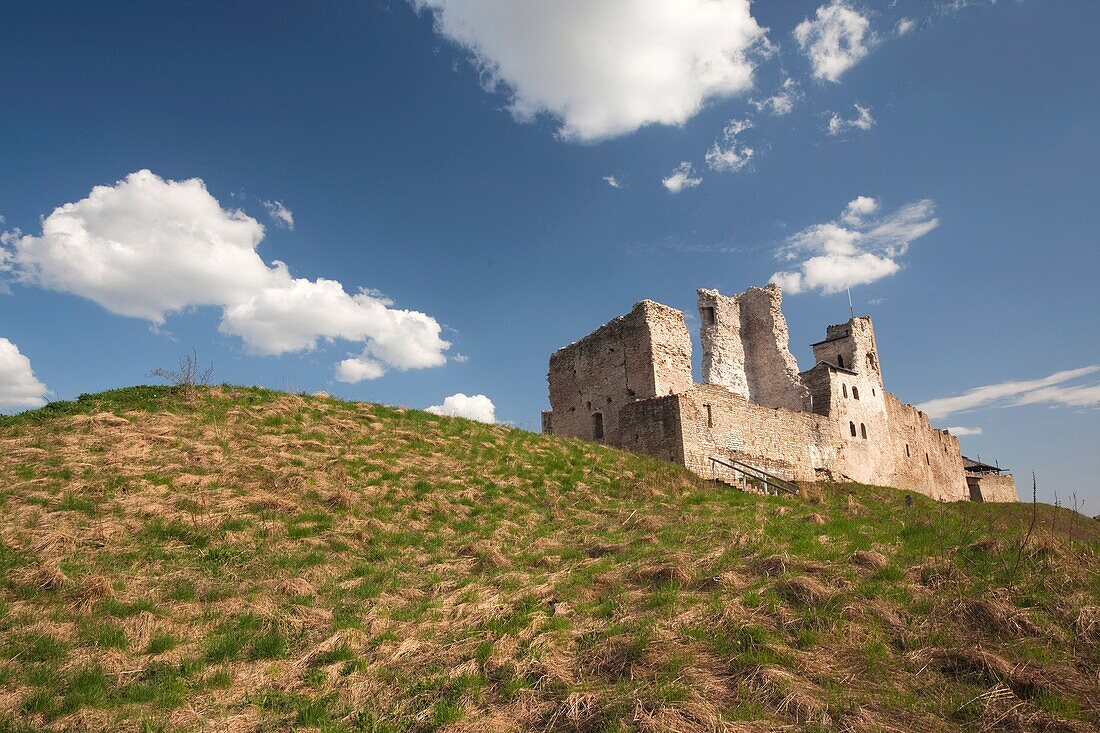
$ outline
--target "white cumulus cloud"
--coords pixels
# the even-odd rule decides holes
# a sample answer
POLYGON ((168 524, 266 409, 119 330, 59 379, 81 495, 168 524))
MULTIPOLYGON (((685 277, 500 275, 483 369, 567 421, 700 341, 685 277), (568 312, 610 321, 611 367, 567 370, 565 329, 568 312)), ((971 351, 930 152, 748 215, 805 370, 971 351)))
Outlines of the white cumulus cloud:
POLYGON ((789 237, 779 249, 776 255, 782 260, 798 262, 796 267, 775 273, 770 279, 791 294, 817 289, 827 294, 841 291, 852 286, 871 283, 896 273, 901 267, 898 260, 907 250, 910 243, 936 228, 940 223, 934 216, 934 202, 927 199, 908 204, 880 219, 870 221, 865 218, 877 212, 879 205, 874 198, 861 196, 849 203, 837 220, 811 226, 789 237))
POLYGON ((714 142, 705 155, 706 164, 713 170, 721 172, 734 172, 744 169, 752 160, 755 154, 754 149, 740 142, 739 137, 742 133, 753 127, 753 123, 747 119, 740 120, 732 119, 725 127, 720 138, 714 142))
POLYGON ((495 406, 490 398, 482 394, 468 396, 463 393, 457 393, 445 398, 442 405, 434 405, 426 408, 427 412, 438 415, 465 418, 486 423, 496 423, 495 406))
POLYGON ((256 250, 265 233, 262 224, 241 211, 223 209, 201 180, 168 181, 144 169, 112 185, 95 186, 86 199, 59 207, 43 220, 40 236, 18 235, 4 241, 9 265, 19 282, 89 298, 114 314, 144 319, 159 327, 168 315, 191 307, 214 306, 223 309, 218 330, 241 338, 252 353, 273 355, 316 348, 318 341, 344 340, 362 345, 363 357, 382 368, 412 369, 443 365, 450 344, 441 338, 441 325, 425 313, 394 308, 392 302, 372 290, 349 293, 336 280, 294 278, 284 262, 265 263, 256 250))
POLYGON ((687 161, 682 161, 668 177, 662 179, 662 185, 671 193, 676 194, 685 189, 689 189, 699 186, 702 181, 702 177, 696 175, 692 164, 687 161))
POLYGON ((846 224, 853 226, 861 226, 866 218, 876 213, 879 208, 879 203, 875 198, 862 195, 848 203, 841 216, 841 221, 846 224))
POLYGON ((929 400, 916 406, 932 418, 939 418, 983 407, 1001 407, 1037 404, 1045 404, 1078 407, 1092 407, 1100 405, 1100 384, 1069 385, 1065 383, 1100 372, 1100 366, 1092 365, 1076 369, 1060 371, 1038 379, 1003 382, 974 388, 960 395, 929 400))
POLYGON ((829 136, 836 136, 850 130, 856 129, 865 131, 870 129, 874 126, 875 122, 869 107, 864 107, 858 104, 854 104, 856 111, 855 117, 844 119, 839 113, 833 113, 829 121, 827 131, 829 136))
POLYGON ((755 56, 772 50, 765 32, 751 15, 750 0, 527 0, 523 2, 500 2, 496 0, 409 0, 417 10, 432 12, 437 33, 470 52, 487 89, 505 91, 509 96, 508 108, 516 119, 528 121, 545 112, 560 120, 559 136, 566 140, 591 141, 626 134, 648 124, 680 125, 695 115, 706 102, 751 90, 755 56))
POLYGON ((29 359, 21 353, 18 347, 8 339, 0 337, 0 411, 13 411, 44 406, 49 391, 43 383, 35 376, 29 359))
POLYGON ((352 384, 381 377, 385 372, 384 366, 371 358, 362 356, 347 358, 337 363, 335 369, 335 378, 339 381, 352 384))
POLYGON ((813 77, 837 83, 844 73, 860 61, 869 53, 875 42, 875 37, 870 31, 870 20, 844 0, 835 0, 818 8, 813 19, 807 18, 797 25, 793 33, 795 41, 811 63, 813 77))
POLYGON ((261 203, 267 211, 269 216, 276 225, 280 227, 292 230, 294 229, 294 219, 293 214, 281 201, 262 201, 261 203))

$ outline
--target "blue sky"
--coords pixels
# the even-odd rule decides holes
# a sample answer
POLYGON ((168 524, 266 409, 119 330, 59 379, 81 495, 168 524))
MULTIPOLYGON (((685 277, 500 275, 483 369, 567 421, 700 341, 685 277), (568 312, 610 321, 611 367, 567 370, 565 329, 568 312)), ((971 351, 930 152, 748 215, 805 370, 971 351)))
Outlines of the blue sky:
MULTIPOLYGON (((874 316, 887 387, 907 402, 928 403, 936 425, 982 431, 961 437, 964 451, 1038 477, 1043 498, 1085 497, 1087 513, 1100 513, 1100 296, 1095 232, 1100 231, 1100 81, 1094 40, 1100 28, 1100 3, 1019 1, 773 2, 734 0, 668 0, 494 4, 485 0, 396 0, 386 3, 26 3, 4 9, 0 53, 6 112, 0 119, 0 280, 0 407, 14 408, 143 381, 193 347, 218 380, 425 407, 457 393, 488 396, 498 420, 537 430, 549 354, 647 297, 684 309, 693 332, 696 287, 736 292, 781 274, 794 354, 805 369, 826 324, 848 318, 847 283, 857 311, 874 316)), ((464 408, 490 414, 483 400, 464 408)))

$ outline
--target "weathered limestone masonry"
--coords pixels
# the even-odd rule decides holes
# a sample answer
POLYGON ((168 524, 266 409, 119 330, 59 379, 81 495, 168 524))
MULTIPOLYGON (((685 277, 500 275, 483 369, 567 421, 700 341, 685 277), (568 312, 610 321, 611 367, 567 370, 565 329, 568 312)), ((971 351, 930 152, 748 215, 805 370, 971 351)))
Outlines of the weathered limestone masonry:
POLYGON ((781 309, 781 293, 778 286, 770 285, 764 288, 751 288, 741 294, 729 297, 720 295, 716 290, 699 289, 698 305, 702 322, 701 337, 703 352, 702 369, 704 383, 721 385, 757 404, 768 407, 784 407, 794 410, 809 409, 809 392, 799 379, 797 364, 788 347, 789 337, 787 324, 781 309))
MULTIPOLYGON (((577 342, 554 353, 549 361, 550 410, 543 413, 543 431, 593 440, 681 463, 704 477, 713 477, 711 458, 739 460, 790 480, 845 479, 918 491, 941 500, 959 500, 971 497, 956 437, 930 426, 927 416, 884 390, 872 320, 865 316, 827 327, 826 339, 813 345, 815 367, 800 373, 789 349, 789 332, 781 308, 780 287, 771 285, 728 297, 711 290, 698 290, 701 329, 703 384, 694 384, 691 371, 691 343, 682 312, 648 300, 577 342)), ((984 501, 1016 501, 1015 490, 982 482, 984 501)))
POLYGON ((1008 474, 996 475, 987 474, 978 476, 967 474, 967 481, 971 491, 971 499, 977 501, 996 502, 1017 501, 1017 491, 1013 476, 1008 474))
POLYGON ((630 313, 615 319, 579 341, 554 353, 550 360, 549 386, 552 411, 544 412, 542 419, 543 431, 601 441, 618 446, 624 445, 619 425, 621 408, 634 402, 683 391, 691 387, 691 341, 682 312, 646 299, 636 304, 630 313))

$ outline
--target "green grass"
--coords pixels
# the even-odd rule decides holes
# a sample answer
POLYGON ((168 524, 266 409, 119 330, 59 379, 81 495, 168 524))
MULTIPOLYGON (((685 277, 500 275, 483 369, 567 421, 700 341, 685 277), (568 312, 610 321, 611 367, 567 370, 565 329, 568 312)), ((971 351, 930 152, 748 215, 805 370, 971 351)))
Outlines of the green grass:
POLYGON ((0 732, 68 728, 170 730, 193 709, 214 720, 243 715, 263 730, 422 731, 505 723, 523 730, 631 731, 658 719, 669 729, 719 729, 734 720, 829 731, 858 727, 860 709, 892 729, 969 730, 985 727, 1007 710, 1055 725, 1100 726, 1095 705, 1100 648, 1081 634, 1077 616, 1100 597, 1100 524, 1052 507, 1038 507, 1038 526, 1026 547, 1020 543, 1032 516, 1030 505, 939 504, 918 495, 907 508, 903 492, 861 485, 812 485, 804 498, 758 497, 717 488, 670 464, 589 444, 403 409, 235 387, 184 392, 135 386, 0 419, 0 441, 16 460, 0 460, 0 687, 0 732), (1001 707, 979 703, 992 685, 986 672, 947 664, 945 654, 979 647, 1003 662, 1018 696, 1001 707), (850 561, 857 550, 876 550, 888 561, 882 569, 863 569, 850 561), (976 599, 996 599, 995 616, 984 628, 970 617, 976 599))

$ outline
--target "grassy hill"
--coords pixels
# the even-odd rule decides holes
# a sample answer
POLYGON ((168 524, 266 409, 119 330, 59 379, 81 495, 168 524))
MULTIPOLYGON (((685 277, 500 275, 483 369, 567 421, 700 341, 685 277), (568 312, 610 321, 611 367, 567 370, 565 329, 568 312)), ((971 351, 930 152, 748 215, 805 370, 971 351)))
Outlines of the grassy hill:
POLYGON ((137 386, 0 419, 0 731, 70 730, 591 731, 941 730, 1086 731, 1100 726, 1100 522, 1042 505, 935 504, 921 496, 907 508, 903 492, 857 485, 808 487, 800 499, 763 498, 716 487, 668 464, 576 441, 376 405, 229 387, 187 393, 137 386))

